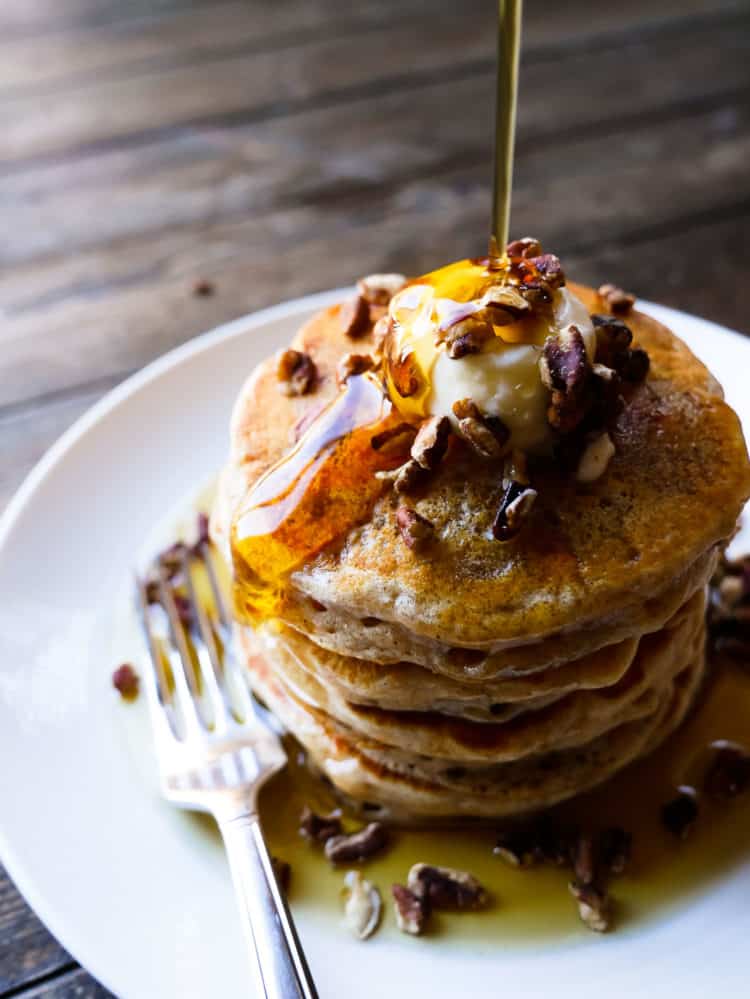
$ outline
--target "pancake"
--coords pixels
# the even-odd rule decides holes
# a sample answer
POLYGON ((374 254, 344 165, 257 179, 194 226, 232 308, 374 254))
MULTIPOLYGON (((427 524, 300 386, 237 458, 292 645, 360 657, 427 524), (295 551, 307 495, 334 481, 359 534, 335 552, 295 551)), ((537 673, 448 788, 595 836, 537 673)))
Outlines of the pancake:
MULTIPOLYGON (((604 648, 584 659, 530 674, 486 681, 461 682, 406 663, 387 666, 330 653, 296 631, 272 622, 254 633, 257 646, 274 668, 287 678, 297 677, 297 686, 305 686, 304 672, 327 691, 328 696, 362 706, 416 712, 431 711, 481 722, 505 722, 521 713, 546 707, 574 691, 612 688, 622 681, 633 665, 642 640, 630 639, 604 648)), ((665 626, 666 631, 680 628, 687 620, 690 628, 701 626, 706 598, 702 589, 691 598, 665 626)), ((253 644, 251 633, 247 640, 253 644)))
MULTIPOLYGON (((346 798, 371 804, 398 821, 515 815, 544 808, 595 786, 660 743, 683 720, 705 671, 705 588, 750 490, 750 466, 740 424, 710 372, 671 331, 642 313, 628 313, 627 324, 651 361, 645 381, 615 381, 627 400, 606 425, 615 450, 599 478, 583 483, 557 460, 530 458, 535 501, 519 532, 499 543, 491 530, 503 488, 501 463, 480 459, 459 436, 451 435, 446 455, 408 502, 375 473, 371 436, 384 401, 371 375, 348 382, 341 396, 336 371, 343 354, 377 352, 372 328, 385 308, 369 307, 369 324, 354 341, 345 334, 340 305, 313 316, 292 342, 315 377, 313 392, 289 396, 280 392, 277 358, 260 365, 243 388, 232 415, 230 460, 221 477, 210 530, 234 571, 237 636, 251 685, 307 750, 310 760, 346 798), (429 521, 429 543, 418 549, 399 527, 397 510, 429 521), (282 462, 299 440, 294 459, 282 462)), ((606 304, 592 290, 568 285, 589 312, 606 312, 606 304)), ((537 362, 524 347, 538 392, 537 362)))
POLYGON ((307 750, 311 764, 334 783, 335 788, 355 807, 363 802, 368 804, 367 814, 373 814, 372 805, 379 807, 382 816, 397 822, 412 823, 437 818, 451 819, 462 816, 497 818, 537 811, 596 786, 638 757, 658 746, 682 721, 700 685, 706 667, 702 644, 665 692, 652 715, 614 729, 585 746, 499 766, 461 767, 397 750, 361 736, 289 694, 260 656, 248 656, 248 674, 254 690, 307 750))
POLYGON ((316 600, 290 597, 284 609, 284 622, 326 650, 384 664, 408 661, 459 681, 485 681, 534 673, 558 665, 572 666, 574 661, 580 664, 573 672, 582 677, 590 670, 595 673, 604 666, 607 654, 604 649, 663 627, 694 594, 704 588, 714 572, 718 559, 718 549, 710 549, 660 594, 632 608, 628 618, 615 620, 613 614, 589 627, 549 636, 541 640, 492 651, 484 649, 448 646, 413 633, 405 626, 370 616, 361 619, 340 609, 327 607, 316 600))
MULTIPOLYGON (((750 488, 747 454, 739 422, 710 373, 667 328, 635 311, 627 317, 637 341, 651 356, 651 372, 620 415, 612 432, 616 452, 604 476, 585 487, 550 467, 540 473, 539 496, 526 529, 514 540, 500 545, 489 534, 500 491, 497 469, 458 447, 442 465, 415 509, 435 525, 436 543, 420 557, 404 550, 395 521, 396 500, 389 491, 380 496, 367 521, 299 567, 287 582, 285 604, 279 616, 294 626, 294 609, 303 599, 323 605, 331 616, 327 627, 338 637, 337 652, 362 657, 364 628, 351 628, 352 622, 375 618, 394 630, 393 655, 404 632, 451 647, 509 649, 570 633, 599 632, 593 644, 603 645, 607 628, 623 636, 637 632, 646 602, 657 600, 713 547, 729 538, 750 488)), ((300 429, 336 393, 335 368, 340 356, 352 348, 333 306, 314 317, 295 338, 294 345, 313 356, 321 377, 315 393, 290 399, 280 396, 274 362, 261 365, 243 390, 233 413, 231 465, 222 482, 223 523, 213 525, 225 538, 257 479, 284 454, 300 429)), ((594 291, 571 286, 592 311, 604 307, 594 291)), ((370 334, 356 342, 358 352, 373 346, 370 334)))
POLYGON ((617 684, 600 690, 575 692, 545 706, 525 711, 504 722, 477 722, 432 711, 394 710, 356 705, 339 696, 311 673, 286 660, 283 665, 267 651, 262 654, 282 684, 295 698, 326 714, 355 732, 393 747, 459 764, 470 762, 509 762, 554 750, 560 750, 587 743, 615 726, 651 715, 660 701, 662 692, 691 658, 695 642, 702 642, 705 630, 704 601, 698 600, 677 626, 645 637, 630 669, 617 684))

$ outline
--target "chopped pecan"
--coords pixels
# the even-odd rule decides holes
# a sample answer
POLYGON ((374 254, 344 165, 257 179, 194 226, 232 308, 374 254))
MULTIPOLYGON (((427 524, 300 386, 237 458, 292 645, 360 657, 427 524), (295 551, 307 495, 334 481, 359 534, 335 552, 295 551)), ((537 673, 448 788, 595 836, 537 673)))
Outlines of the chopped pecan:
POLYGON ((356 832, 349 834, 340 833, 327 839, 325 843, 325 855, 333 864, 355 862, 367 859, 384 849, 388 842, 388 834, 385 826, 377 822, 372 822, 356 832))
POLYGON ((455 402, 452 408, 454 414, 458 420, 460 434, 481 456, 489 458, 498 458, 503 455, 511 433, 500 418, 491 416, 484 416, 474 402, 470 399, 462 399, 455 402))
POLYGON ((434 470, 442 459, 447 449, 451 426, 449 418, 445 416, 441 417, 431 417, 422 423, 411 449, 411 456, 424 470, 434 470))
POLYGON ((719 800, 728 800, 735 797, 744 792, 750 787, 750 754, 738 746, 726 744, 715 747, 714 756, 704 779, 704 789, 712 797, 719 800))
POLYGON ((597 480, 603 475, 615 453, 615 447, 608 433, 605 431, 590 437, 580 457, 576 473, 576 478, 579 482, 591 483, 597 480))
POLYGON ((492 321, 497 325, 506 325, 521 315, 531 310, 531 304, 515 286, 507 284, 493 284, 484 294, 480 303, 491 312, 492 321))
POLYGON ((509 242, 506 249, 508 257, 521 257, 525 258, 536 257, 542 253, 542 247, 539 241, 531 237, 526 237, 509 242))
POLYGON ((571 325, 556 336, 548 336, 545 342, 539 364, 542 383, 553 393, 548 413, 548 420, 551 426, 563 432, 570 432, 581 422, 586 412, 583 397, 588 384, 591 372, 584 341, 579 329, 575 325, 571 325))
POLYGON ((342 357, 337 367, 337 380, 340 385, 344 383, 349 377, 362 374, 374 368, 375 364, 374 358, 370 355, 364 354, 348 353, 342 357))
POLYGON ((382 909, 382 901, 378 889, 363 877, 359 871, 351 870, 345 876, 345 891, 344 924, 358 939, 363 940, 371 936, 379 925, 382 909))
POLYGON ((622 320, 613 316, 594 314, 591 318, 595 329, 596 339, 595 365, 603 365, 611 369, 621 378, 630 383, 637 383, 643 381, 648 373, 650 365, 648 354, 642 348, 631 348, 632 340, 632 332, 622 320))
POLYGON ((133 666, 128 663, 122 663, 114 672, 112 676, 112 682, 114 687, 124 700, 133 700, 137 697, 139 689, 139 678, 133 666))
POLYGON ((277 375, 281 392, 288 396, 299 396, 309 393, 317 381, 317 369, 311 357, 306 353, 292 349, 287 349, 280 355, 277 367, 277 375))
POLYGON ((372 274, 362 278, 357 283, 357 289, 361 298, 370 304, 381 306, 388 305, 392 297, 403 288, 407 280, 403 274, 395 273, 385 273, 381 274, 372 274))
POLYGON ((525 484, 512 480, 506 484, 501 502, 492 525, 493 536, 499 541, 507 541, 516 536, 532 508, 537 497, 537 491, 525 484))
POLYGON ((400 505, 396 512, 396 519, 400 534, 405 544, 412 550, 418 550, 424 547, 434 536, 434 524, 411 508, 405 505, 400 505))
POLYGON ((446 329, 440 332, 437 342, 446 344, 446 352, 451 359, 459 359, 471 354, 476 354, 480 352, 483 345, 494 337, 494 330, 492 324, 480 315, 471 315, 455 323, 446 329))
POLYGON ((424 931, 430 910, 429 903, 426 898, 417 895, 405 886, 398 884, 392 884, 392 892, 396 922, 399 930, 410 935, 421 935, 424 931))
POLYGON ((417 430, 411 423, 401 423, 376 434, 371 438, 371 445, 373 449, 386 455, 403 453, 408 454, 416 436, 417 430))
POLYGON ((632 341, 632 332, 622 319, 607 315, 593 314, 591 318, 595 331, 596 341, 595 361, 619 372, 627 362, 632 341))
POLYGON ((680 839, 686 839, 690 833, 698 816, 698 810, 697 797, 692 789, 683 788, 679 790, 676 796, 662 807, 661 812, 662 823, 674 836, 680 839))
POLYGON ((622 314, 630 312, 635 302, 635 296, 610 283, 605 283, 600 286, 598 290, 598 294, 610 311, 614 313, 622 314))
POLYGON ((488 895, 481 883, 469 873, 445 867, 439 867, 418 863, 411 868, 408 875, 407 886, 415 895, 426 900, 433 909, 463 910, 483 908, 488 902, 488 895))
POLYGON ((367 332, 370 322, 369 303, 362 295, 358 295, 340 306, 339 317, 343 333, 353 339, 363 336, 367 332))
POLYGON ((411 458, 397 469, 389 471, 380 471, 375 473, 377 477, 393 483, 394 490, 400 494, 410 494, 421 488, 429 477, 429 472, 411 458))
POLYGON ((605 891, 591 884, 581 884, 572 880, 569 884, 569 890, 578 903, 579 916, 584 924, 590 929, 596 932, 606 932, 611 924, 611 906, 609 897, 605 891))
POLYGON ((556 255, 547 253, 538 255, 530 258, 530 263, 534 266, 541 276, 544 282, 549 288, 556 289, 565 285, 565 278, 559 258, 556 255))
POLYGON ((318 815, 306 806, 301 813, 299 821, 299 832, 301 836, 315 843, 325 844, 328 840, 342 833, 341 812, 338 808, 327 815, 318 815))

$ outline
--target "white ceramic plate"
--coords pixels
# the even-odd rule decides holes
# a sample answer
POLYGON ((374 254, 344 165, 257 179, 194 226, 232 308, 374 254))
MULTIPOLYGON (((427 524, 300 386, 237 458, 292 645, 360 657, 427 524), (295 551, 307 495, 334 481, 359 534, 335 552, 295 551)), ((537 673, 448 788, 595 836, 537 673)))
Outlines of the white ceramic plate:
MULTIPOLYGON (((0 521, 0 854, 27 900, 72 954, 117 995, 132 999, 227 999, 251 994, 228 875, 221 849, 197 825, 161 802, 156 791, 144 709, 120 707, 109 684, 113 663, 141 653, 119 621, 135 553, 176 502, 214 474, 226 452, 230 406, 245 376, 259 360, 282 345, 309 313, 341 296, 334 292, 299 300, 229 324, 166 355, 108 395, 68 431, 31 474, 0 521)), ((471 995, 583 997, 642 995, 693 997, 745 995, 750 865, 715 883, 683 907, 605 938, 585 937, 570 944, 459 943, 414 940, 383 933, 364 945, 347 938, 332 917, 298 910, 298 924, 323 999, 471 995)), ((750 341, 698 318, 654 306, 645 306, 688 342, 722 380, 729 400, 750 429, 750 398, 747 393, 750 341)))

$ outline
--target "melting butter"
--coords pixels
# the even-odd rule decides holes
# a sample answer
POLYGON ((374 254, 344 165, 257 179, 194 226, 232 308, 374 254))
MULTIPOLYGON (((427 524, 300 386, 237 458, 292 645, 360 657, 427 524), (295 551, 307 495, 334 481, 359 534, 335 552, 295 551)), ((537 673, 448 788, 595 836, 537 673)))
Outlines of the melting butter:
POLYGON ((551 438, 546 416, 550 394, 541 381, 538 364, 544 340, 574 324, 580 331, 592 360, 595 348, 595 331, 585 305, 565 287, 556 290, 548 307, 507 325, 494 325, 495 339, 484 345, 481 352, 456 359, 450 358, 439 336, 443 330, 483 309, 482 296, 498 283, 511 283, 507 273, 489 269, 485 260, 463 260, 433 272, 408 285, 391 300, 392 330, 386 352, 386 381, 394 404, 408 420, 444 415, 457 423, 451 407, 460 399, 471 398, 483 413, 501 418, 511 433, 511 445, 526 450, 543 450, 551 438))

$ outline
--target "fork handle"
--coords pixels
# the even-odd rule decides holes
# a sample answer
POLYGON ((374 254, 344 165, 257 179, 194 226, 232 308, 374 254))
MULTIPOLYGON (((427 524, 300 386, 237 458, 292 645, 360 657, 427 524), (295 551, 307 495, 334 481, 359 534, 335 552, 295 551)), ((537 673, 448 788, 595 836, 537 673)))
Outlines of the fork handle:
POLYGON ((227 853, 251 961, 259 986, 259 995, 265 999, 317 999, 317 993, 288 908, 279 889, 257 815, 245 814, 228 819, 218 819, 227 853))

